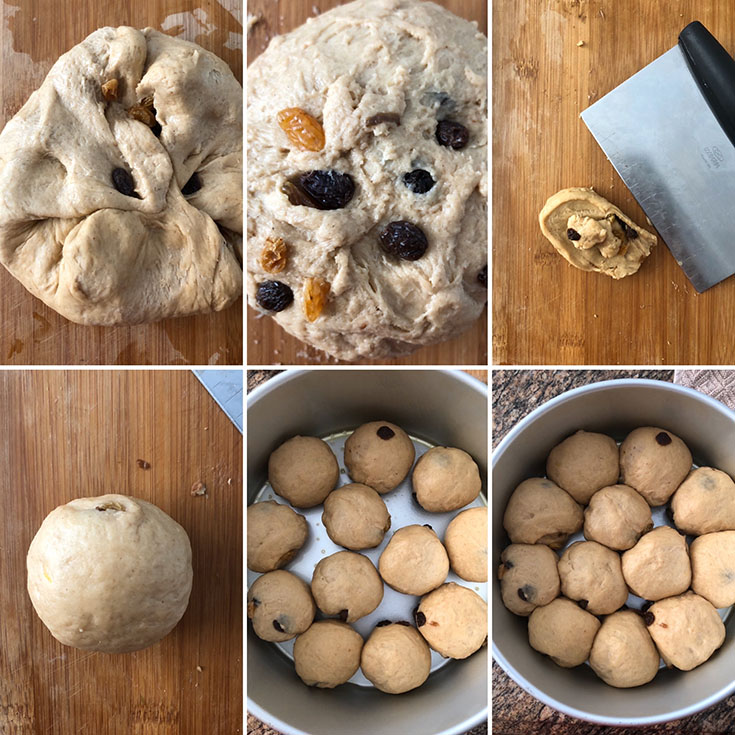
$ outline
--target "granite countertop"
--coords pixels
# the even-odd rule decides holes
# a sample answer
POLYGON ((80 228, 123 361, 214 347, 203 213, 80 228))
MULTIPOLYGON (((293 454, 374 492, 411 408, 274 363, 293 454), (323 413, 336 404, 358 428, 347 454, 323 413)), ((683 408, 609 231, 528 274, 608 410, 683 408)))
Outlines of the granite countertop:
MULTIPOLYGON (((620 728, 594 725, 560 713, 539 701, 520 688, 497 664, 492 665, 492 722, 494 735, 578 735, 661 735, 665 733, 680 735, 723 735, 735 733, 735 695, 708 709, 690 717, 659 725, 639 728, 620 728)), ((562 393, 585 384, 616 378, 648 378, 673 382, 674 372, 670 370, 583 370, 535 371, 497 370, 493 373, 493 445, 495 446, 518 421, 539 405, 562 393)))

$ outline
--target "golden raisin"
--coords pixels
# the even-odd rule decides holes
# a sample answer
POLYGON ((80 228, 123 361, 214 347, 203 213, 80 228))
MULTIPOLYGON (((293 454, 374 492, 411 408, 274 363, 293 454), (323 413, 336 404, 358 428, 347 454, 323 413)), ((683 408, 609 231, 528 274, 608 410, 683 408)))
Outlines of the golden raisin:
POLYGON ((287 262, 287 246, 282 238, 271 238, 267 238, 261 254, 260 262, 263 269, 269 273, 280 273, 285 269, 287 262))
POLYGON ((323 279, 310 277, 306 279, 304 286, 304 311, 307 318, 311 323, 319 317, 322 312, 330 290, 330 284, 323 279))
POLYGON ((153 107, 153 96, 148 96, 139 101, 141 102, 127 109, 127 113, 134 119, 142 122, 152 129, 156 123, 155 113, 153 107))
POLYGON ((116 101, 118 97, 118 81, 115 77, 105 82, 101 87, 101 89, 104 99, 109 102, 112 101, 116 101))
POLYGON ((292 143, 302 149, 315 152, 323 149, 325 145, 325 135, 322 125, 312 115, 300 108, 286 108, 278 113, 278 123, 292 143))

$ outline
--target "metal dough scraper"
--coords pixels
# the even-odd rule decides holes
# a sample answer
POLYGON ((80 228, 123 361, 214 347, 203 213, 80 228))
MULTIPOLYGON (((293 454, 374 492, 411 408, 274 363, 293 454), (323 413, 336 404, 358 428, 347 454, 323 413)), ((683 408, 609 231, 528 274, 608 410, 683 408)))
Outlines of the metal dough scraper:
POLYGON ((680 33, 678 45, 663 55, 582 112, 581 117, 698 292, 702 292, 735 273, 735 61, 700 22, 692 22, 680 33))

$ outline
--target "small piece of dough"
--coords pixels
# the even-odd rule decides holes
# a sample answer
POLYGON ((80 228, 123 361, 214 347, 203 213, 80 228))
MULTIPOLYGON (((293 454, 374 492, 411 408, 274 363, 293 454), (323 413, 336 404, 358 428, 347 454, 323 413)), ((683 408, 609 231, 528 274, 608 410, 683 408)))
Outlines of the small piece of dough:
POLYGON ((247 510, 247 567, 256 572, 268 572, 282 567, 290 561, 304 544, 308 536, 308 525, 305 518, 287 506, 273 501, 263 501, 249 506, 247 510))
POLYGON ((551 548, 542 544, 511 544, 501 554, 501 564, 498 570, 498 577, 501 582, 501 594, 503 602, 507 609, 517 615, 528 616, 536 607, 546 605, 558 596, 560 591, 560 581, 558 571, 558 557, 551 548))
POLYGON ((305 582, 295 575, 285 570, 276 570, 262 575, 253 583, 248 592, 247 616, 252 620, 254 632, 263 640, 275 642, 287 641, 307 630, 313 621, 316 609, 309 587, 305 582))
POLYGON ((693 541, 690 547, 692 570, 692 590, 706 599, 716 608, 725 608, 735 604, 735 531, 721 531, 700 536, 693 541))
POLYGON ((412 482, 417 502, 427 511, 440 513, 459 509, 472 502, 478 497, 482 483, 477 465, 469 454, 460 449, 443 447, 434 447, 424 454, 417 463, 412 476, 412 482))
POLYGON ((708 467, 701 467, 692 471, 676 491, 671 500, 671 508, 675 525, 684 533, 698 535, 727 530, 735 530, 735 482, 724 472, 708 467))
POLYGON ((366 485, 354 483, 339 488, 331 492, 324 501, 324 511, 322 515, 322 522, 329 536, 334 542, 351 550, 358 550, 377 547, 382 542, 385 534, 391 526, 391 517, 384 502, 378 493, 366 485))
POLYGON ((542 232, 560 254, 572 265, 584 271, 597 271, 617 280, 636 273, 657 242, 656 236, 637 225, 611 203, 592 189, 579 187, 561 190, 549 198, 539 214, 539 221, 542 232))
POLYGON ((363 640, 359 633, 346 623, 332 620, 314 622, 306 632, 298 636, 294 644, 293 653, 296 672, 305 684, 322 688, 333 688, 347 682, 359 669, 363 640))
POLYGON ((410 525, 397 530, 380 556, 378 566, 380 575, 387 584, 394 589, 405 594, 422 595, 436 588, 444 582, 449 571, 449 560, 446 550, 434 531, 429 527, 418 525, 410 525))
POLYGON ((487 506, 466 509, 458 514, 450 523, 445 533, 444 544, 449 557, 451 568, 458 576, 467 581, 486 582, 488 577, 487 546, 488 516, 487 506))
POLYGON ((593 495, 584 513, 584 535, 586 539, 596 541, 612 549, 620 551, 632 548, 637 542, 642 534, 651 530, 653 526, 650 506, 638 492, 626 485, 613 485, 602 489, 593 495))

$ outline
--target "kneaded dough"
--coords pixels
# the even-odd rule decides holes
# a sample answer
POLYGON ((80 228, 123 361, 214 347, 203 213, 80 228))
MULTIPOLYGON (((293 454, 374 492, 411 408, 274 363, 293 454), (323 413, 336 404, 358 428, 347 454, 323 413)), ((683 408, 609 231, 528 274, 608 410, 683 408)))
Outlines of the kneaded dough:
POLYGON ((308 536, 308 525, 305 518, 288 507, 273 501, 263 501, 249 506, 247 510, 247 567, 256 572, 268 572, 282 567, 292 559, 305 543, 308 536))
POLYGON ((400 694, 421 686, 426 680, 430 672, 431 660, 430 650, 425 640, 413 626, 404 622, 398 622, 385 625, 379 623, 363 646, 361 657, 361 669, 366 678, 381 691, 393 694, 400 694))
POLYGON ((308 630, 297 637, 294 644, 293 653, 296 672, 305 684, 322 688, 333 688, 347 682, 358 671, 363 643, 363 637, 348 624, 333 620, 326 620, 313 623, 308 630))
POLYGON ((450 522, 445 533, 444 543, 450 562, 451 568, 458 576, 467 581, 486 582, 488 575, 487 549, 488 515, 487 507, 483 506, 462 511, 450 522))
POLYGON ((283 443, 270 455, 268 465, 268 479, 274 491, 294 506, 300 508, 310 508, 322 503, 328 495, 335 487, 339 479, 339 467, 336 458, 328 444, 319 438, 308 436, 295 436, 283 443))
POLYGON ((36 612, 54 637, 64 645, 87 650, 117 653, 136 651, 152 645, 168 634, 182 617, 187 607, 193 579, 191 546, 186 531, 160 508, 143 500, 116 494, 77 499, 58 507, 47 516, 30 544, 27 557, 27 589, 36 612))
POLYGON ((135 324, 176 316, 220 310, 230 306, 242 292, 242 90, 226 63, 197 45, 148 28, 141 31, 125 26, 100 28, 57 60, 42 84, 0 134, 0 261, 31 293, 72 322, 93 325, 135 324), (151 116, 152 128, 129 111, 139 105, 151 116), (103 85, 116 80, 116 94, 104 94, 103 85), (127 184, 119 189, 112 178, 115 171, 127 184), (152 109, 143 104, 150 97, 152 109))
POLYGON ((381 578, 392 588, 405 594, 422 595, 436 588, 444 582, 449 572, 449 560, 446 550, 433 529, 419 525, 409 525, 397 530, 381 554, 378 566, 381 578))
POLYGON ((322 522, 329 536, 334 542, 351 550, 358 550, 376 547, 380 544, 391 525, 391 517, 384 502, 378 493, 367 485, 352 483, 332 491, 324 501, 324 511, 322 515, 322 522))
POLYGON ((721 531, 700 536, 694 539, 690 547, 690 553, 692 568, 692 590, 706 599, 716 608, 725 608, 735 604, 735 531, 721 531))
POLYGON ((643 497, 631 487, 624 485, 613 485, 601 489, 592 496, 584 513, 584 524, 583 531, 586 539, 596 541, 614 550, 622 551, 632 548, 643 533, 650 531, 653 527, 651 508, 643 497))
POLYGON ((276 570, 262 575, 252 584, 248 592, 247 615, 252 621, 254 632, 263 640, 275 642, 287 641, 307 630, 313 621, 316 609, 309 587, 304 581, 290 572, 283 570, 276 570))
POLYGON ((478 497, 481 487, 481 480, 478 467, 470 455, 458 448, 435 447, 425 453, 417 462, 412 475, 412 482, 417 502, 428 512, 446 512, 459 509, 472 502, 478 497))
POLYGON ((671 508, 675 525, 684 533, 698 535, 727 530, 735 530, 735 482, 724 472, 708 467, 701 467, 692 471, 676 491, 671 500, 671 508))
POLYGON ((501 564, 498 570, 498 577, 501 583, 501 594, 504 606, 516 615, 528 616, 536 607, 546 605, 560 594, 560 580, 558 572, 558 557, 550 547, 542 544, 511 544, 501 553, 501 564))
POLYGON ((539 215, 539 221, 542 232, 560 254, 572 265, 584 271, 597 271, 617 280, 636 273, 657 242, 656 236, 637 225, 615 206, 590 188, 576 187, 561 190, 548 199, 539 215))

